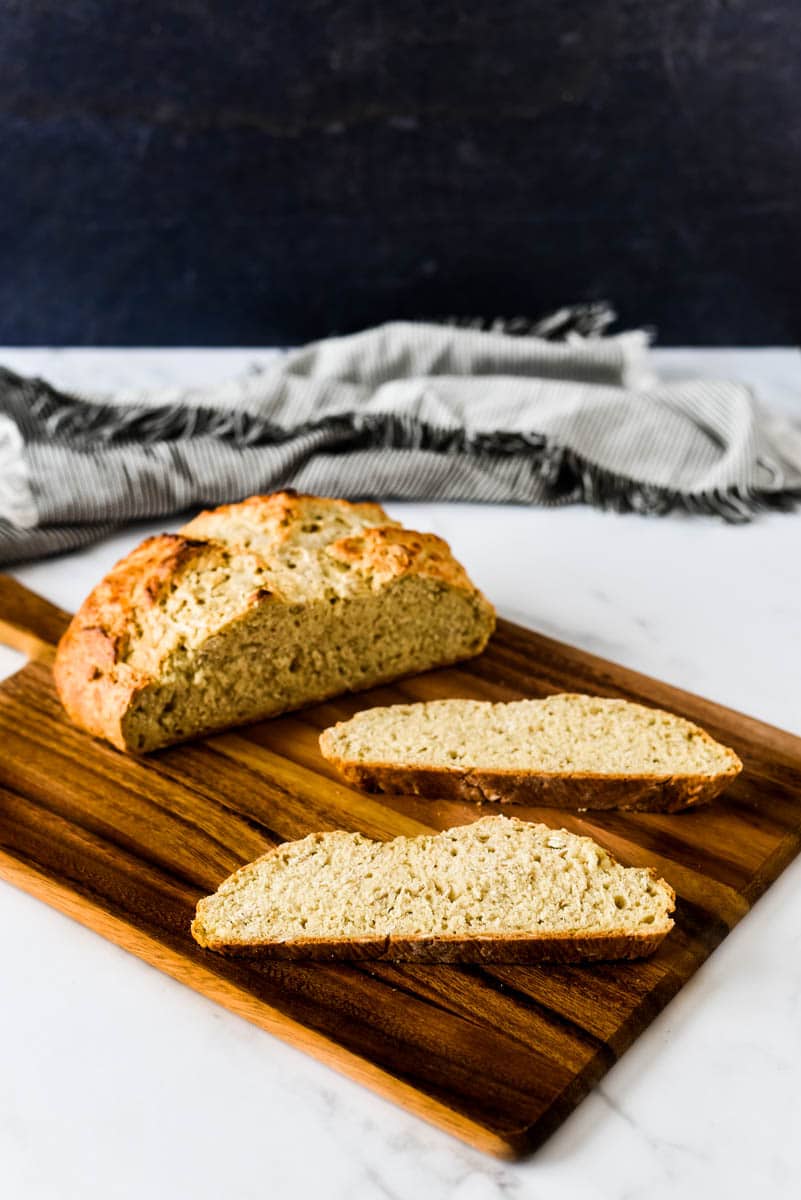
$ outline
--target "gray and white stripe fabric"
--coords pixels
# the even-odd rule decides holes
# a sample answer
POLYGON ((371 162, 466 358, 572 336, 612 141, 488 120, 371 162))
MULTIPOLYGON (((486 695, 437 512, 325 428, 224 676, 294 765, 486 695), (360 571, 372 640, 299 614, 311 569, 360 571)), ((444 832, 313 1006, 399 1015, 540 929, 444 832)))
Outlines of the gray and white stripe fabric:
POLYGON ((790 506, 801 494, 801 435, 774 417, 762 418, 747 387, 731 382, 656 383, 649 375, 646 336, 635 332, 612 337, 570 337, 567 342, 474 329, 412 323, 394 323, 351 336, 332 338, 288 352, 270 368, 217 386, 92 398, 61 393, 45 383, 0 369, 0 562, 12 563, 70 549, 95 540, 122 523, 221 503, 284 486, 339 496, 561 504, 581 501, 624 511, 664 513, 676 508, 742 521, 764 508, 790 506))

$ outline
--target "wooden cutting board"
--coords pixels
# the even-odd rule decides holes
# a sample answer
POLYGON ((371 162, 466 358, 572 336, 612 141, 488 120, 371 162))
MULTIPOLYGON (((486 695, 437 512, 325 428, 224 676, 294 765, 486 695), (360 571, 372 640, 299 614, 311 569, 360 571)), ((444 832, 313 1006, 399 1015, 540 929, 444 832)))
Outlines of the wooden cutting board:
POLYGON ((218 1002, 482 1149, 511 1158, 529 1151, 553 1131, 685 982, 798 852, 801 833, 801 739, 504 621, 483 656, 459 667, 432 673, 136 761, 81 733, 66 721, 52 686, 49 658, 68 615, 0 576, 0 637, 36 659, 0 685, 0 875, 218 1002), (381 838, 468 823, 483 811, 470 804, 363 795, 338 782, 316 748, 320 729, 371 704, 455 696, 501 699, 543 695, 560 690, 577 690, 650 702, 694 719, 736 750, 746 764, 743 774, 718 803, 680 815, 563 812, 517 807, 517 815, 593 836, 626 865, 653 865, 678 892, 676 927, 655 956, 642 962, 587 966, 465 967, 394 965, 256 964, 227 960, 197 948, 188 931, 194 905, 235 868, 277 843, 320 829, 345 828, 381 838))

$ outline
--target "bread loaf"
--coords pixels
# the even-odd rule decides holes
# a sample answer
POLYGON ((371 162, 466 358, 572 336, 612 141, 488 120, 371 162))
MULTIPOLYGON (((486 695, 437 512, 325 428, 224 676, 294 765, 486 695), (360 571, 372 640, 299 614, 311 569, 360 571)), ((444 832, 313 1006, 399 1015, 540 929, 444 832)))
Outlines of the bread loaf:
POLYGON ((369 790, 481 801, 509 801, 565 808, 594 809, 613 808, 674 811, 714 798, 734 779, 743 766, 736 754, 689 721, 670 713, 622 700, 562 693, 545 699, 495 703, 456 699, 369 709, 324 731, 319 740, 322 753, 348 781, 369 790))
POLYGON ((68 713, 76 723, 122 749, 142 753, 201 734, 269 716, 478 654, 494 629, 494 611, 438 536, 410 531, 390 519, 379 506, 282 492, 203 512, 177 534, 152 537, 119 562, 84 602, 58 645, 55 682, 68 713))
POLYGON ((249 954, 271 959, 385 959, 436 962, 538 962, 641 957, 653 953, 671 928, 675 896, 671 887, 648 868, 624 868, 590 838, 502 816, 493 816, 440 833, 379 843, 349 832, 314 833, 299 841, 283 844, 226 879, 215 894, 199 902, 191 933, 203 947, 234 954, 249 954))

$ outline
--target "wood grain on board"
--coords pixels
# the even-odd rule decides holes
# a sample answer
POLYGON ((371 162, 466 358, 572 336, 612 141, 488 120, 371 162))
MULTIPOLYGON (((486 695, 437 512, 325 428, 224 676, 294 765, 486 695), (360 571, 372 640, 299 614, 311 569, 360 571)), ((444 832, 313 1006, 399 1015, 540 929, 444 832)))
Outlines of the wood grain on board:
POLYGON ((37 658, 0 685, 0 874, 200 992, 484 1150, 509 1157, 529 1152, 561 1122, 727 934, 799 850, 801 843, 801 739, 504 621, 480 659, 136 760, 86 736, 67 721, 53 688, 47 650, 68 617, 8 578, 0 578, 0 636, 37 658), (572 813, 516 806, 516 815, 592 836, 627 865, 653 865, 677 890, 676 927, 653 958, 587 966, 469 967, 374 964, 263 964, 224 958, 198 948, 188 931, 195 904, 233 870, 276 844, 318 830, 342 828, 381 838, 450 827, 494 810, 461 802, 360 794, 341 782, 316 749, 319 730, 371 704, 454 696, 495 699, 542 696, 560 689, 619 696, 665 707, 699 722, 742 757, 745 771, 718 802, 680 814, 572 813))

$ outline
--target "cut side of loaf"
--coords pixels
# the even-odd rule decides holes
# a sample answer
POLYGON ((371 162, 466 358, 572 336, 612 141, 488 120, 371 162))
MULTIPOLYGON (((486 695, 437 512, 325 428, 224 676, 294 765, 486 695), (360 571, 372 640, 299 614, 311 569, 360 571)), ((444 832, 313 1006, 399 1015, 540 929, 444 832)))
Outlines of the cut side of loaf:
POLYGON ((558 694, 543 699, 496 703, 456 699, 369 709, 322 732, 320 751, 348 781, 368 790, 480 801, 506 801, 565 808, 590 809, 616 808, 673 812, 715 798, 743 768, 738 756, 697 726, 674 714, 621 700, 574 694, 558 694))
POLYGON ((590 838, 503 816, 492 816, 441 833, 376 842, 354 832, 314 833, 299 841, 282 844, 226 879, 215 894, 199 902, 191 933, 202 946, 218 951, 277 959, 382 959, 434 962, 557 962, 640 957, 652 954, 673 926, 674 891, 649 868, 624 868, 590 838))
POLYGON ((76 723, 120 748, 142 753, 201 734, 285 712, 349 691, 361 689, 481 653, 494 627, 494 611, 440 538, 402 528, 378 506, 283 492, 202 513, 178 533, 149 539, 121 561, 87 598, 60 642, 55 663, 55 681, 68 714, 76 723))

